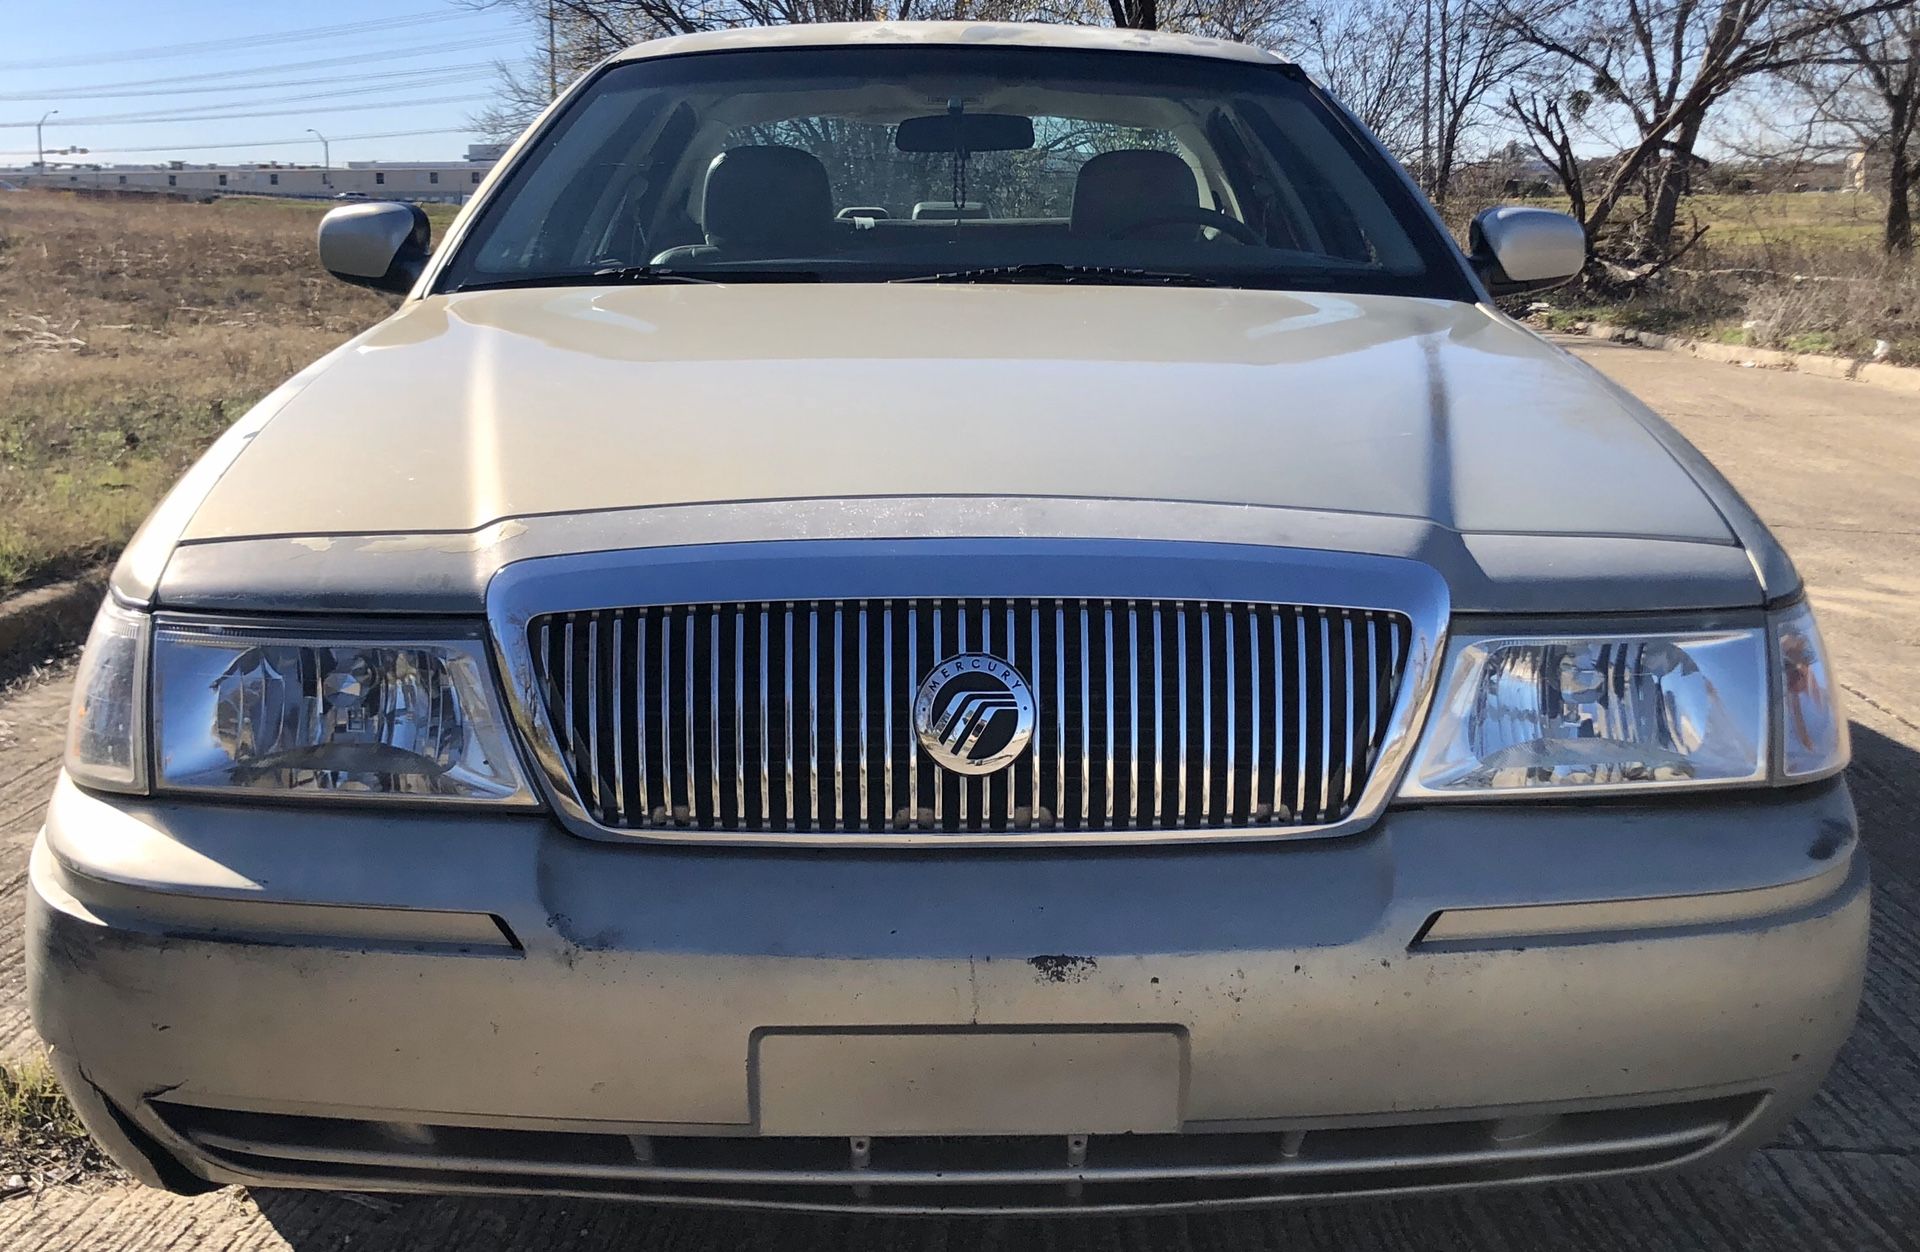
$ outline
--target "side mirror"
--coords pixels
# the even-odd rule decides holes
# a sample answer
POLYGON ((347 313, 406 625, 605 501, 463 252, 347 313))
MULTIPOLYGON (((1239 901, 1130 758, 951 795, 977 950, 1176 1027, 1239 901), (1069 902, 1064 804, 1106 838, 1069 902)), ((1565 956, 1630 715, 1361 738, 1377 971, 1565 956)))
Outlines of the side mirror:
POLYGON ((349 283, 382 291, 405 294, 422 273, 430 254, 431 229, 424 211, 417 205, 393 202, 369 202, 334 208, 323 217, 318 228, 318 249, 322 266, 334 277, 349 283))
POLYGON ((1474 218, 1470 230, 1470 260, 1489 293, 1496 297, 1551 288, 1569 281, 1584 268, 1587 258, 1586 234, 1578 221, 1565 214, 1532 207, 1500 206, 1484 210, 1474 218))

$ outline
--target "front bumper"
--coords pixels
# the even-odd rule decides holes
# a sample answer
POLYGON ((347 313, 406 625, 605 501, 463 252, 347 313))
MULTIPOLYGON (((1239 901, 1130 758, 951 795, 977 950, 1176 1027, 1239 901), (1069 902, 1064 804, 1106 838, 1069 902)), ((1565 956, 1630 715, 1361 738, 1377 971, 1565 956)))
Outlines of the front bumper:
POLYGON ((61 782, 33 860, 28 952, 34 1017, 96 1134, 149 1181, 591 1193, 683 1202, 1009 1211, 1264 1202, 1615 1174, 1720 1159, 1776 1133, 1819 1083, 1854 1020, 1867 938, 1868 877, 1844 783, 1650 805, 1512 805, 1403 809, 1351 839, 1127 850, 799 852, 603 844, 566 835, 545 818, 106 800, 61 782))

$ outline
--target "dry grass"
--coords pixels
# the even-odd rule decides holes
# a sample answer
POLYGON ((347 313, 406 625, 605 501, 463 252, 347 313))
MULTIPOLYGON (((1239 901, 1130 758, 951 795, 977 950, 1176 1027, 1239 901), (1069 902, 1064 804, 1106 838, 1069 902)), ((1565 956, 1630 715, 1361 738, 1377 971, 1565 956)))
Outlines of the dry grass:
POLYGON ((56 193, 0 194, 0 594, 95 562, 117 550, 171 482, 224 427, 291 373, 388 312, 393 302, 326 278, 315 261, 313 231, 322 205, 225 199, 208 205, 154 200, 84 200, 56 193))
POLYGON ((1817 253, 1802 256, 1802 265, 1784 270, 1715 265, 1672 274, 1625 299, 1597 300, 1577 289, 1549 293, 1545 299, 1553 307, 1543 320, 1552 327, 1595 321, 1718 342, 1911 365, 1920 364, 1920 265, 1851 252, 1817 253))
POLYGON ((1756 283, 1745 295, 1741 328, 1748 344, 1795 351, 1829 353, 1859 358, 1880 357, 1908 364, 1920 363, 1920 268, 1912 264, 1879 263, 1861 267, 1861 272, 1826 281, 1807 279, 1756 283))
POLYGON ((114 1171, 113 1167, 87 1133, 50 1070, 42 1061, 10 1066, 0 1065, 0 1193, 36 1190, 114 1171))

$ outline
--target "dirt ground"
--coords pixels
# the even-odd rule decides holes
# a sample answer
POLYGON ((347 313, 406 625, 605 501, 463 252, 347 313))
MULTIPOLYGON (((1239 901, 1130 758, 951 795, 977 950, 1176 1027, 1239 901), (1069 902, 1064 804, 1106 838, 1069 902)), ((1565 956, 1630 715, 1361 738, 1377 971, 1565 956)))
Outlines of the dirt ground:
MULTIPOLYGON (((1920 986, 1920 602, 1920 398, 1868 386, 1735 368, 1626 347, 1577 341, 1569 346, 1672 417, 1730 476, 1788 543, 1810 584, 1851 699, 1856 757, 1852 780, 1876 874, 1874 951, 1859 1026, 1823 1093, 1780 1143, 1757 1154, 1743 1170, 1687 1179, 1564 1188, 1459 1199, 1353 1205, 1186 1219, 943 1222, 847 1218, 736 1217, 597 1203, 386 1198, 231 1190, 187 1201, 125 1185, 78 1186, 0 1203, 0 1247, 15 1252, 169 1252, 292 1249, 302 1252, 501 1252, 778 1249, 1019 1249, 1192 1252, 1204 1249, 1504 1250, 1901 1249, 1920 1247, 1920 1047, 1913 1032, 1920 986)), ((0 1056, 25 1056, 34 1045, 24 1006, 20 929, 26 856, 55 774, 68 685, 57 673, 0 699, 0 1056)))

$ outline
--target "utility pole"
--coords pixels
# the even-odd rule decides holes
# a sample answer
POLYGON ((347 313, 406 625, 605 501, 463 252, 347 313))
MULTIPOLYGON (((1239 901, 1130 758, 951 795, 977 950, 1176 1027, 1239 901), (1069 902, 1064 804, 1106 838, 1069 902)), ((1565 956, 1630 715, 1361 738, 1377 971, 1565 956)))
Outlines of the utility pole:
POLYGON ((547 0, 547 14, 549 97, 550 101, 557 98, 557 60, 556 37, 556 0, 547 0))
POLYGON ((36 173, 45 174, 44 147, 42 128, 47 118, 58 113, 59 109, 49 109, 39 120, 36 124, 36 146, 37 152, 36 173))
POLYGON ((314 134, 323 146, 323 174, 322 183, 323 187, 330 186, 330 146, 325 136, 313 128, 307 128, 308 132, 314 134))

